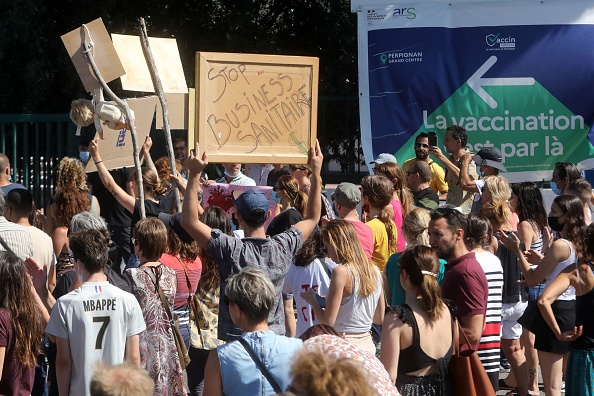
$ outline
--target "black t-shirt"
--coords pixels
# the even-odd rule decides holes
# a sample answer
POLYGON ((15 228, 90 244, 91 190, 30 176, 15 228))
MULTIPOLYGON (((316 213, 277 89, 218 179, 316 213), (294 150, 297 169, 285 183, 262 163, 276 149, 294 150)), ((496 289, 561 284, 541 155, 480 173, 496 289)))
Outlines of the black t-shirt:
MULTIPOLYGON (((159 199, 159 202, 155 202, 151 200, 144 200, 145 204, 145 211, 146 217, 158 217, 159 213, 164 212, 161 201, 164 196, 161 196, 156 199, 159 199)), ((136 200, 134 208, 134 211, 132 215, 132 227, 134 227, 138 221, 140 221, 141 217, 140 212, 140 201, 136 200)))
MULTIPOLYGON (((131 227, 131 214, 117 200, 110 191, 105 188, 97 172, 87 173, 88 182, 92 185, 92 193, 97 199, 100 205, 101 215, 107 222, 110 226, 131 227)), ((126 184, 130 175, 134 172, 133 168, 124 168, 109 171, 117 185, 126 191, 126 184)))
POLYGON ((268 175, 267 182, 267 186, 274 187, 280 177, 284 175, 289 175, 289 167, 290 166, 286 165, 277 171, 272 170, 268 175))
POLYGON ((303 220, 301 213, 297 209, 293 208, 289 208, 281 213, 272 220, 269 225, 265 233, 270 236, 274 236, 283 232, 287 230, 297 223, 303 220))

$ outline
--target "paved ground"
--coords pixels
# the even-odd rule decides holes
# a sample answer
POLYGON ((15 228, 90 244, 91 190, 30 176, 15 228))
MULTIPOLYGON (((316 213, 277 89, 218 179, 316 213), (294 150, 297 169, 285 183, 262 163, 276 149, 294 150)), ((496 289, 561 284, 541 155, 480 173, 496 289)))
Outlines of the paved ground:
MULTIPOLYGON (((541 396, 545 396, 545 394, 542 387, 542 377, 539 369, 539 378, 540 394, 541 396)), ((505 378, 508 376, 509 372, 510 371, 501 369, 500 372, 500 378, 505 378)), ((497 392, 497 395, 505 395, 510 391, 506 390, 502 390, 497 392)))

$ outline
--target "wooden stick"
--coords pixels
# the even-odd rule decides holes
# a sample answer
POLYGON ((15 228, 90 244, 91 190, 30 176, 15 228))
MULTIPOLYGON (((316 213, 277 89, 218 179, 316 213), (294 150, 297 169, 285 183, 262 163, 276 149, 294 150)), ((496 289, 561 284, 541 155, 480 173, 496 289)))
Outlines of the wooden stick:
MULTIPOLYGON (((167 102, 165 97, 161 80, 158 73, 149 43, 146 25, 143 17, 139 19, 140 26, 139 26, 142 50, 149 69, 154 89, 159 99, 162 108, 163 118, 163 131, 165 135, 165 139, 172 173, 176 173, 176 165, 170 129, 168 117, 168 111, 167 102)), ((174 187, 174 195, 178 213, 182 210, 179 191, 176 183, 172 183, 174 187)))
MULTIPOLYGON (((117 103, 119 107, 124 109, 127 118, 129 123, 132 140, 134 161, 137 174, 137 182, 139 190, 140 210, 141 219, 146 218, 144 199, 144 195, 141 164, 139 157, 139 149, 137 135, 133 118, 128 103, 115 95, 104 80, 95 63, 92 53, 93 44, 87 44, 87 38, 86 31, 88 31, 84 23, 81 27, 81 46, 91 66, 93 72, 106 93, 117 103)), ((89 33, 89 40, 92 41, 89 33)))

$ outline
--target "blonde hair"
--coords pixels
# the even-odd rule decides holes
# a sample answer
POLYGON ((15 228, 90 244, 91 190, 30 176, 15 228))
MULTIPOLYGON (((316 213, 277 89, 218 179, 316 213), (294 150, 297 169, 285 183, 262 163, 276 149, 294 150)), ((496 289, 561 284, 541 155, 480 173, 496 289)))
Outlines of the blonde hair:
POLYGON ((484 204, 481 210, 480 214, 487 218, 492 225, 494 229, 499 229, 503 225, 509 225, 511 217, 511 210, 506 202, 497 201, 493 201, 484 204))
POLYGON ((404 217, 402 228, 403 236, 409 247, 420 245, 429 245, 428 225, 430 220, 430 211, 424 208, 415 208, 404 217))
POLYGON ((87 181, 87 177, 83 167, 82 162, 78 159, 67 157, 63 157, 58 166, 58 176, 56 189, 59 191, 71 187, 77 188, 84 191, 88 191, 87 181))
POLYGON ((298 356, 291 368, 292 384, 289 388, 297 388, 301 391, 300 394, 315 395, 342 396, 371 396, 376 394, 375 389, 371 387, 366 377, 366 373, 363 372, 361 363, 352 359, 343 358, 337 359, 332 356, 319 352, 311 352, 303 351, 298 356))
POLYGON ((384 223, 386 229, 388 242, 388 249, 390 254, 396 253, 398 251, 397 242, 398 244, 397 229, 391 213, 386 210, 386 206, 390 204, 394 190, 392 182, 385 175, 370 175, 364 177, 361 182, 362 195, 367 197, 371 206, 381 210, 377 218, 377 219, 384 223))
POLYGON ((499 176, 487 176, 484 181, 486 186, 491 193, 493 202, 505 202, 510 199, 511 195, 511 189, 509 184, 503 177, 499 176))
POLYGON ((70 117, 73 122, 78 126, 83 126, 85 127, 91 125, 94 121, 94 107, 91 100, 85 99, 72 100, 71 104, 70 117))
POLYGON ((358 275, 360 283, 359 294, 364 297, 368 296, 376 290, 378 286, 378 281, 374 265, 366 257, 360 243, 352 243, 358 240, 358 236, 353 225, 349 222, 344 220, 332 220, 325 225, 322 230, 322 236, 324 243, 333 247, 337 256, 337 264, 348 264, 351 269, 358 275))
POLYGON ((95 370, 95 372, 91 379, 90 388, 90 392, 91 396, 152 396, 154 391, 154 380, 149 376, 147 371, 129 363, 124 363, 116 366, 109 367, 99 364, 95 370))

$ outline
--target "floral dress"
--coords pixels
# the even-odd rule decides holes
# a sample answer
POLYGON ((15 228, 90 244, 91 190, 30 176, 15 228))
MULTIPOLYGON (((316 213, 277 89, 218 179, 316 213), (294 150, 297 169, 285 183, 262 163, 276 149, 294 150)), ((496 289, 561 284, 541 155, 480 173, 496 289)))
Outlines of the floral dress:
POLYGON ((133 288, 133 293, 136 297, 141 307, 146 325, 146 331, 140 333, 140 345, 141 367, 147 370, 150 376, 155 382, 155 395, 163 396, 168 395, 184 395, 183 375, 171 326, 161 300, 149 272, 153 272, 162 290, 170 305, 171 312, 173 309, 173 304, 176 291, 176 275, 173 269, 160 265, 155 267, 143 266, 136 268, 130 268, 125 271, 132 280, 133 288))

